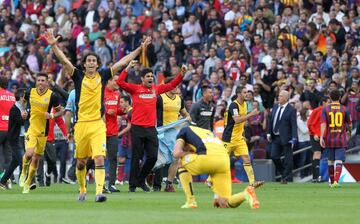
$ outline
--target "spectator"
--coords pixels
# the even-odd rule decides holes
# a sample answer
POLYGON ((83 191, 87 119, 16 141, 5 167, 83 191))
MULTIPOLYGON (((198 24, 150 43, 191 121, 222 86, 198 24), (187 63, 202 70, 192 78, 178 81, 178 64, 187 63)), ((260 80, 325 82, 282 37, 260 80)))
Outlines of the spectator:
POLYGON ((193 15, 190 15, 188 21, 182 25, 182 34, 184 38, 184 44, 189 47, 199 48, 200 46, 200 39, 202 35, 202 29, 199 23, 196 19, 195 15, 191 14, 193 15))
POLYGON ((309 101, 312 108, 314 109, 318 107, 321 101, 322 94, 316 89, 316 83, 317 83, 316 79, 310 79, 307 84, 307 86, 305 90, 301 95, 300 97, 300 101, 304 102, 305 101, 309 101))

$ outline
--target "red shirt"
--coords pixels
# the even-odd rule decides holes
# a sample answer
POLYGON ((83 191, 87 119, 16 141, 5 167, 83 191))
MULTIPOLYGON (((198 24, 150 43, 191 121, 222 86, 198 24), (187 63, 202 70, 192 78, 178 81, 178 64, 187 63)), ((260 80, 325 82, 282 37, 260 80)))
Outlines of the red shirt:
POLYGON ((167 92, 173 89, 182 82, 183 76, 178 74, 170 83, 158 85, 154 85, 150 88, 145 87, 143 84, 139 85, 127 83, 125 81, 128 72, 124 69, 120 75, 116 82, 122 89, 126 91, 131 95, 133 102, 133 107, 131 123, 138 126, 149 127, 155 127, 157 118, 156 113, 156 107, 157 95, 167 92))
POLYGON ((347 147, 347 136, 346 129, 350 127, 352 123, 350 114, 346 107, 337 102, 334 102, 329 105, 325 107, 323 107, 321 119, 321 123, 326 123, 326 129, 324 137, 325 143, 326 148, 343 148, 347 147))
POLYGON ((315 136, 316 134, 319 138, 321 134, 320 128, 321 124, 321 120, 322 106, 320 106, 318 107, 312 111, 308 120, 307 124, 310 136, 315 136))
POLYGON ((0 89, 0 131, 8 131, 9 112, 10 112, 11 107, 14 105, 16 100, 15 99, 14 94, 5 89, 0 89))
POLYGON ((111 90, 107 87, 105 87, 104 95, 105 111, 106 129, 107 127, 106 135, 109 136, 117 136, 118 134, 118 124, 117 115, 121 115, 122 113, 121 109, 120 108, 120 95, 118 91, 115 91, 111 90), (112 115, 108 114, 109 109, 110 110, 114 110, 116 113, 112 115))
MULTIPOLYGON (((66 137, 68 133, 67 130, 64 120, 62 116, 52 119, 49 120, 49 128, 47 140, 49 142, 53 142, 55 139, 54 134, 54 132, 55 122, 57 125, 61 130, 64 136, 66 137)), ((55 113, 54 109, 53 112, 54 113, 55 113)))

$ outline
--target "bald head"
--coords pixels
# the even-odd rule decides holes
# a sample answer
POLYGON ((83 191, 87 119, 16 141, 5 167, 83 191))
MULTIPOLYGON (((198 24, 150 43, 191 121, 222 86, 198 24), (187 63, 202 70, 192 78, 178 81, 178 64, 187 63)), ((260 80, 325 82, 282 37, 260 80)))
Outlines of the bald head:
POLYGON ((282 105, 288 102, 289 98, 289 92, 285 90, 281 90, 283 91, 280 91, 278 99, 279 104, 282 105))

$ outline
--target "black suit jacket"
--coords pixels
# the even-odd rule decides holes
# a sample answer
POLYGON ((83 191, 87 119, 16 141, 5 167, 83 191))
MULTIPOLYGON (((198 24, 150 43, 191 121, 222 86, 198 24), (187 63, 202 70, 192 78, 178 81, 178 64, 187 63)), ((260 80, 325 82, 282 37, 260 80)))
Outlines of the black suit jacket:
MULTIPOLYGON (((282 15, 282 12, 285 6, 282 2, 279 2, 279 4, 278 15, 282 15)), ((275 16, 275 3, 271 3, 270 5, 270 9, 274 14, 275 16)))
POLYGON ((19 108, 14 104, 11 108, 9 114, 8 132, 8 136, 7 136, 10 143, 15 143, 19 141, 19 138, 21 127, 22 126, 24 125, 24 121, 21 115, 21 112, 19 108))
MULTIPOLYGON (((296 110, 296 109, 289 104, 287 104, 287 106, 282 110, 284 110, 281 117, 279 127, 279 134, 281 141, 282 145, 290 144, 289 143, 290 141, 294 139, 298 139, 297 131, 296 110)), ((269 126, 268 132, 271 136, 273 138, 275 137, 273 131, 273 124, 275 119, 276 113, 279 107, 279 104, 275 104, 272 109, 269 126)))

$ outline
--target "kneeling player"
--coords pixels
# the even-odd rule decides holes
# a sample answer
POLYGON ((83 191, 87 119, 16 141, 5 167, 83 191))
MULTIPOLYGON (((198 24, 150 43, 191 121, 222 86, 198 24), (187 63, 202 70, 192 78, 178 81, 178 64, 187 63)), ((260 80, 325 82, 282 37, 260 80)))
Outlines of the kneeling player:
POLYGON ((181 166, 178 171, 180 179, 187 201, 181 208, 197 208, 197 206, 193 192, 192 185, 192 175, 209 174, 213 184, 212 189, 215 194, 214 203, 215 207, 227 208, 229 207, 234 208, 238 206, 244 201, 248 201, 251 207, 255 209, 259 207, 259 202, 256 197, 254 187, 249 185, 243 192, 232 195, 232 189, 229 157, 225 148, 221 140, 216 137, 213 133, 205 129, 191 126, 182 128, 179 132, 173 154, 175 158, 181 158, 181 166))

